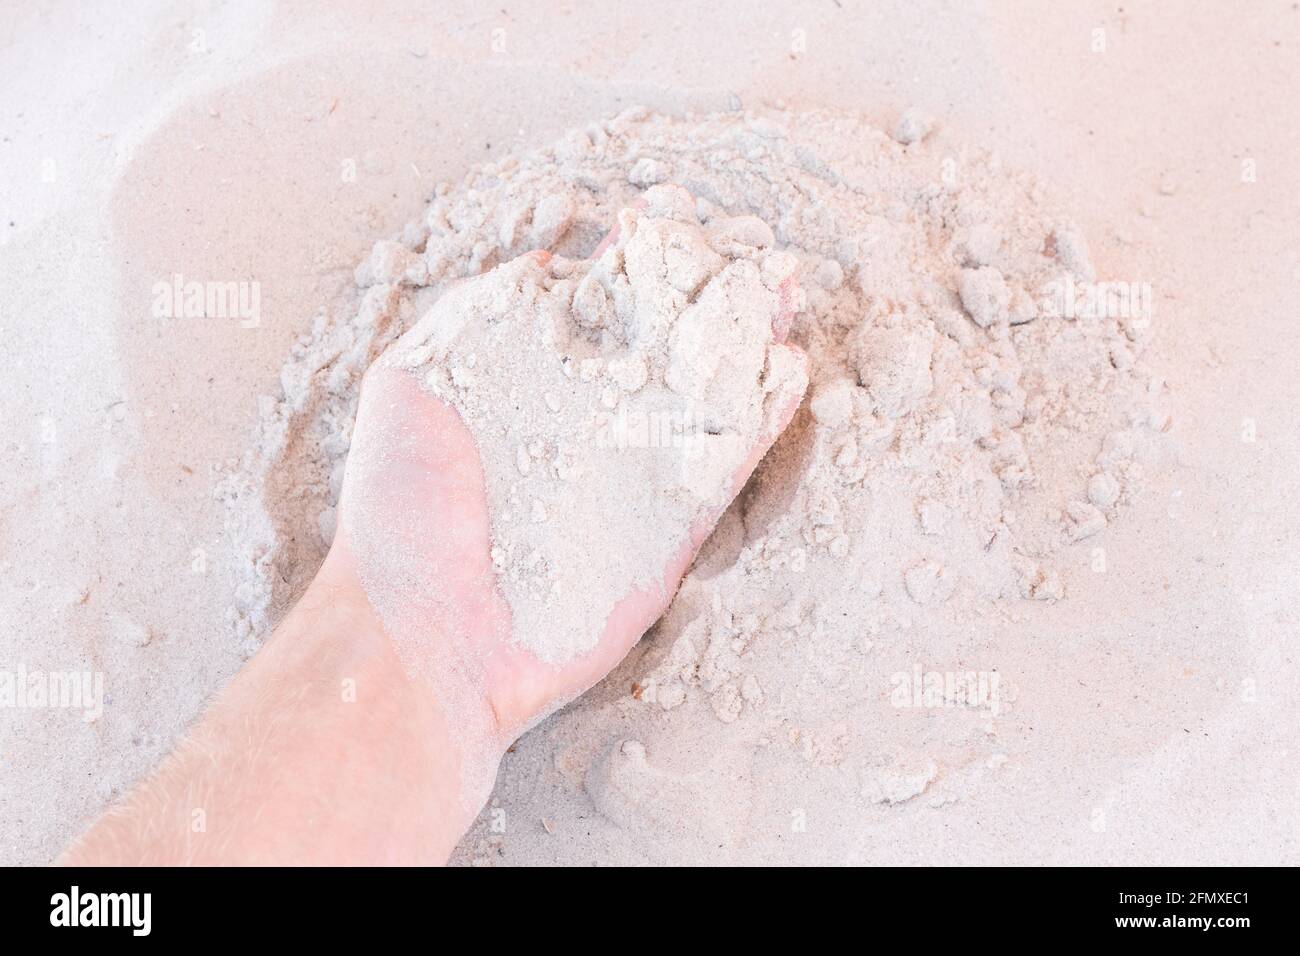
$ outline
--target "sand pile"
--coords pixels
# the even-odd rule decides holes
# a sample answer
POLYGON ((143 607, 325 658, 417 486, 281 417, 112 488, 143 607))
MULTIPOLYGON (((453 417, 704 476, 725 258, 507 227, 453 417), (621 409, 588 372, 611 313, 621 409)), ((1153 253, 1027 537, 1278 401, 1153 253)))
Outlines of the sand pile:
MULTIPOLYGON (((890 688, 864 696, 855 674, 908 674, 930 627, 960 628, 1026 600, 1053 601, 1064 595, 1054 563, 1064 548, 1088 548, 1104 563, 1099 537, 1140 486, 1166 426, 1161 382, 1142 366, 1150 293, 1098 281, 1083 235, 1041 197, 1032 179, 1003 168, 997 156, 946 143, 925 115, 906 113, 889 136, 848 114, 737 112, 677 119, 634 110, 566 136, 550 148, 485 165, 438 189, 422 218, 374 247, 349 294, 323 308, 282 372, 280 394, 265 399, 253 448, 217 487, 248 560, 230 624, 249 654, 318 565, 331 539, 361 375, 389 345, 410 330, 399 352, 471 425, 487 467, 499 577, 526 640, 546 660, 580 652, 603 606, 565 606, 565 575, 590 575, 611 558, 652 566, 706 486, 689 469, 725 465, 765 418, 764 396, 790 385, 790 372, 773 373, 764 333, 784 287, 792 295, 789 340, 808 354, 810 384, 803 408, 718 527, 665 618, 608 685, 609 719, 587 723, 593 744, 555 750, 533 770, 557 775, 551 787, 584 788, 599 813, 623 828, 676 826, 719 847, 737 843, 745 829, 756 754, 785 747, 810 766, 838 767, 837 790, 866 805, 890 805, 975 784, 997 766, 997 724, 1015 704, 1008 681, 939 682, 942 699, 971 706, 960 732, 900 741, 879 726, 863 738, 852 715, 889 707, 890 688), (728 729, 706 774, 683 772, 687 748, 656 766, 656 734, 668 735, 677 709, 710 711, 728 729), (628 440, 628 426, 657 414, 723 451, 692 457, 689 442, 628 440), (599 492, 609 450, 640 455, 646 464, 636 489, 599 492), (585 555, 572 527, 586 521, 616 522, 627 551, 585 555), (635 206, 616 245, 586 263, 621 209, 635 206), (716 323, 725 312, 756 316, 754 328, 716 323), (525 304, 533 323, 524 328, 499 321, 525 304), (657 298, 638 293, 638 282, 663 284, 657 298), (457 284, 501 266, 490 282, 457 284), (664 307, 655 315, 636 306, 651 299, 664 307)), ((500 852, 502 837, 487 831, 467 844, 466 857, 500 852)))

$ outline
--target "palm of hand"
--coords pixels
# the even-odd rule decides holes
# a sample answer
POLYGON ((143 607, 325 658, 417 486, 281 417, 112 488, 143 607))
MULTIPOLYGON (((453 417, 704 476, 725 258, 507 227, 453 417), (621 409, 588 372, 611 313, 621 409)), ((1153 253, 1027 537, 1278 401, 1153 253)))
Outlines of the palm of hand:
MULTIPOLYGON (((559 666, 544 663, 511 638, 511 611, 500 591, 490 557, 491 529, 483 467, 474 439, 456 410, 423 390, 412 374, 379 361, 367 374, 349 456, 337 534, 329 560, 357 575, 408 671, 430 679, 444 691, 450 679, 476 699, 495 732, 511 740, 542 716, 570 700, 605 676, 665 610, 685 572, 722 511, 718 509, 697 515, 679 552, 662 571, 661 586, 638 590, 632 581, 608 618, 599 641, 591 651, 559 666)), ((798 407, 797 397, 780 414, 775 428, 759 438, 746 461, 733 474, 727 502, 737 494, 798 407)), ((787 307, 772 323, 778 336, 790 323, 787 307)), ((604 529, 572 529, 597 538, 604 529)), ((783 289, 783 303, 789 303, 793 289, 783 289)))

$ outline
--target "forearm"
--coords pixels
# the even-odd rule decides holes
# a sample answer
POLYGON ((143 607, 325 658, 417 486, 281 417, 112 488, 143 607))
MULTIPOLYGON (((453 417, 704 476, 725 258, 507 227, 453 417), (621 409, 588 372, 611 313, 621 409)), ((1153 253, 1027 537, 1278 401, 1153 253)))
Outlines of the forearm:
POLYGON ((87 865, 178 864, 412 864, 443 863, 477 811, 462 791, 462 764, 496 762, 500 754, 465 753, 463 747, 482 749, 484 735, 465 732, 480 716, 445 712, 434 690, 407 675, 360 591, 332 581, 327 573, 318 579, 257 655, 224 690, 170 758, 126 802, 106 815, 66 854, 62 862, 87 865))

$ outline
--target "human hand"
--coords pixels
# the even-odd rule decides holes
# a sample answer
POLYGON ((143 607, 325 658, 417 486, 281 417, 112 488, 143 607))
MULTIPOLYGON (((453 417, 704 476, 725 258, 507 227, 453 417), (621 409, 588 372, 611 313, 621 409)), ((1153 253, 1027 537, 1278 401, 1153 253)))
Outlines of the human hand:
MULTIPOLYGON (((782 342, 790 324, 796 292, 793 277, 782 282, 769 322, 774 350, 786 353, 798 383, 775 396, 781 403, 755 437, 747 455, 695 515, 679 537, 682 543, 650 585, 627 580, 592 649, 561 663, 547 663, 512 637, 512 616, 490 556, 492 530, 483 460, 470 429, 454 407, 429 393, 401 362, 380 360, 366 375, 340 507, 339 528, 322 576, 368 595, 409 671, 431 684, 446 706, 465 711, 454 716, 457 725, 482 727, 481 736, 506 745, 541 717, 570 700, 605 676, 665 610, 686 570, 723 511, 794 414, 807 381, 803 354, 782 342)), ((609 528, 565 528, 563 532, 601 542, 609 528)), ((617 240, 618 226, 596 252, 597 256, 617 240)), ((590 595, 565 593, 565 601, 586 601, 590 595)), ((544 266, 549 254, 529 254, 544 266)))
MULTIPOLYGON (((519 639, 490 554, 492 523, 483 454, 457 409, 436 397, 400 362, 380 360, 365 379, 332 548, 310 587, 259 652, 220 694, 163 765, 71 846, 60 861, 85 865, 424 863, 445 861, 488 796, 503 749, 532 723, 603 678, 664 611, 696 551, 794 412, 806 385, 805 357, 795 349, 774 343, 766 352, 768 381, 744 399, 762 404, 759 429, 723 434, 710 450, 731 469, 703 468, 720 486, 680 500, 701 502, 671 534, 666 560, 649 581, 614 581, 619 597, 584 652, 558 662, 544 661, 519 639)), ((783 339, 792 315, 793 283, 769 278, 772 286, 755 301, 769 302, 771 315, 727 315, 734 332, 771 328, 774 339, 783 339)), ((641 494, 653 493, 636 472, 648 463, 644 456, 603 458, 618 485, 608 507, 634 516, 636 502, 619 499, 625 485, 641 494)), ((608 550, 630 546, 612 527, 563 528, 608 550)), ((580 585, 563 599, 598 606, 580 585)), ((547 263, 546 253, 533 253, 523 270, 547 263)), ((736 227, 752 236, 753 221, 736 227)))

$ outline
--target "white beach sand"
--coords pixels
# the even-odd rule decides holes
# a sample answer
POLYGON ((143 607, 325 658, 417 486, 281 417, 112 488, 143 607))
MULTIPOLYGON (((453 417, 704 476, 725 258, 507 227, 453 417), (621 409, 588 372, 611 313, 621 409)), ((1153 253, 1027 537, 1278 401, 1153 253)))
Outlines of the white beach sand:
MULTIPOLYGON (((418 215, 434 187, 501 153, 538 146, 637 102, 668 113, 766 107, 854 110, 885 130, 912 105, 936 117, 945 132, 1033 173, 1088 236, 1099 275, 1151 284, 1156 302, 1151 361, 1167 379, 1173 455, 1104 533, 1105 572, 1089 547, 1069 552, 1058 565, 1067 597, 1055 602, 1008 601, 983 619, 904 635, 917 664, 942 670, 995 667, 1016 691, 996 742, 958 714, 927 721, 905 709, 867 726, 852 702, 889 695, 889 673, 869 672, 794 736, 756 744, 753 726, 716 721, 706 703, 667 712, 628 704, 647 644, 592 693, 529 733, 505 759, 493 801, 456 856, 461 863, 819 862, 906 863, 1297 863, 1300 817, 1295 654, 1300 567, 1297 294, 1300 290, 1300 11, 1290 2, 1134 10, 1113 5, 878 3, 821 0, 756 10, 742 4, 581 5, 574 3, 402 12, 396 4, 322 15, 312 4, 150 4, 126 12, 67 3, 12 14, 0 28, 0 331, 5 353, 0 446, 0 672, 90 671, 104 674, 103 713, 92 721, 70 708, 0 708, 0 864, 41 864, 154 764, 243 659, 226 614, 250 557, 212 489, 248 446, 262 396, 274 394, 291 347, 372 246, 418 215), (258 282, 260 322, 214 319, 159 323, 151 314, 154 284, 176 275, 258 282)), ((316 548, 306 531, 285 553, 316 548)))

